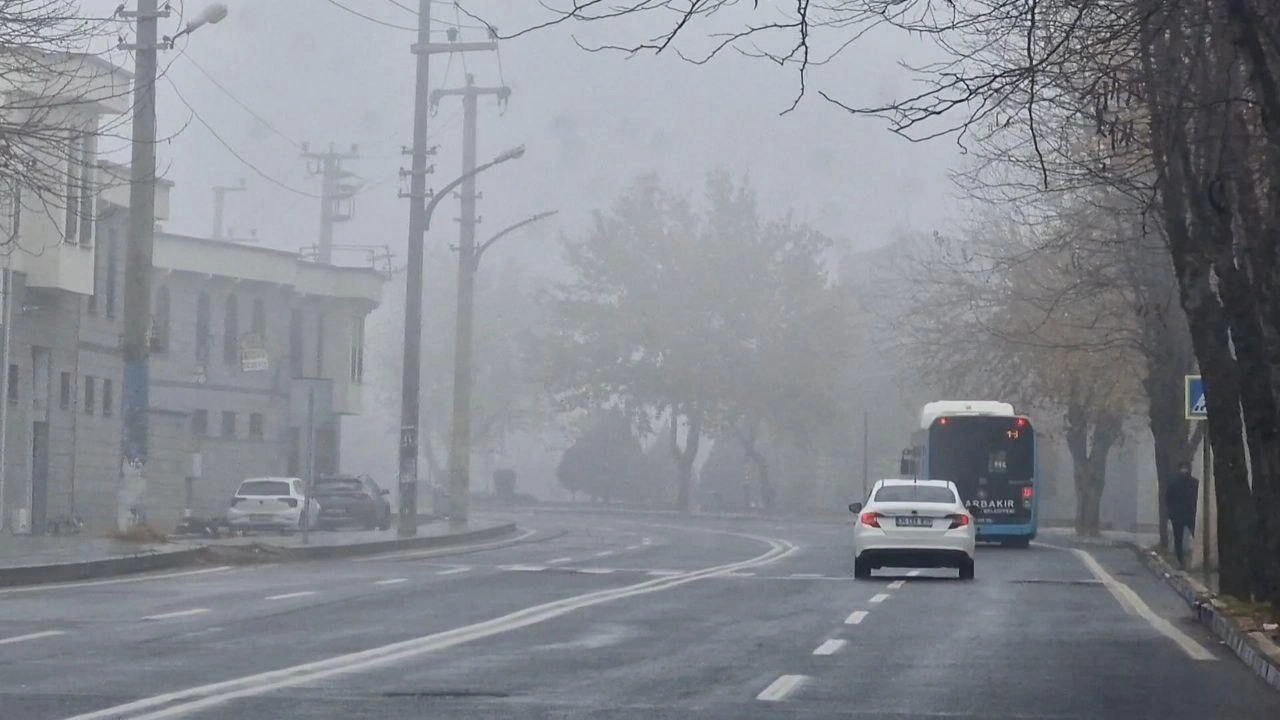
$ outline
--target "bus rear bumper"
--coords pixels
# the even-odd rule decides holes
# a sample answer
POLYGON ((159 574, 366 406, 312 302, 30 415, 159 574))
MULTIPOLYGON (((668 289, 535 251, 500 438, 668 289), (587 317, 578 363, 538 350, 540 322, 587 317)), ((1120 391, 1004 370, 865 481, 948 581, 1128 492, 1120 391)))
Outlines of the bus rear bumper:
POLYGON ((1037 529, 1034 523, 1029 524, 987 525, 988 526, 978 525, 976 539, 980 541, 996 541, 1015 538, 1031 540, 1035 538, 1037 529))

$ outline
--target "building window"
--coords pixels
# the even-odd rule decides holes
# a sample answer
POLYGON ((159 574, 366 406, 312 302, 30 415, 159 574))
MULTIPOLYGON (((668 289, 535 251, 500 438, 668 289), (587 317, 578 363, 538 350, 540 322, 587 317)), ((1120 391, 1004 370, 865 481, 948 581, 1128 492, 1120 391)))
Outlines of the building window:
POLYGON ((325 319, 323 311, 318 311, 316 316, 315 373, 315 377, 325 377, 324 367, 325 355, 324 351, 325 347, 325 319))
POLYGON ((224 362, 229 365, 238 364, 239 358, 238 300, 235 294, 230 294, 226 299, 223 340, 224 362))
POLYGON ((19 399, 19 367, 15 364, 11 364, 8 369, 7 380, 7 399, 9 403, 17 403, 19 399))
POLYGON ((300 377, 304 376, 303 367, 303 317, 300 309, 293 309, 291 313, 290 328, 290 369, 292 377, 300 377))
POLYGON ((60 375, 59 407, 64 410, 69 409, 71 405, 72 389, 72 373, 63 371, 60 375))
POLYGON ((211 331, 211 316, 210 299, 207 293, 202 293, 198 296, 195 329, 196 353, 196 362, 201 363, 207 363, 209 358, 211 331))
POLYGON ((84 381, 84 401, 82 409, 83 413, 87 415, 93 415, 95 404, 95 378, 89 376, 85 376, 84 381))
POLYGON ((234 438, 236 435, 236 413, 232 411, 223 411, 221 417, 221 436, 228 438, 234 438))
POLYGON ((200 437, 207 435, 208 431, 208 411, 203 409, 192 411, 191 420, 191 431, 193 436, 200 437))
POLYGON ((363 315, 357 315, 353 321, 352 334, 350 376, 353 384, 361 384, 363 377, 363 353, 364 327, 365 321, 363 315))
POLYGON ((251 413, 249 419, 249 438, 256 440, 262 440, 264 437, 264 416, 260 413, 251 413))
POLYGON ((251 331, 261 336, 265 336, 266 330, 265 304, 263 299, 257 298, 253 300, 251 326, 251 331))
POLYGON ((104 417, 108 417, 112 415, 114 411, 113 402, 113 385, 112 380, 103 378, 101 392, 101 413, 104 417))
POLYGON ((67 162, 64 228, 64 239, 66 243, 88 245, 92 240, 93 194, 90 185, 92 181, 92 151, 91 136, 87 133, 79 133, 69 139, 67 147, 67 162))
POLYGON ((118 259, 118 235, 117 228, 111 226, 108 230, 107 243, 107 255, 104 299, 105 315, 109 318, 115 318, 118 259))
POLYGON ((169 345, 170 315, 170 294, 167 287, 162 286, 157 289, 152 318, 152 326, 150 336, 150 350, 155 353, 166 353, 169 345))

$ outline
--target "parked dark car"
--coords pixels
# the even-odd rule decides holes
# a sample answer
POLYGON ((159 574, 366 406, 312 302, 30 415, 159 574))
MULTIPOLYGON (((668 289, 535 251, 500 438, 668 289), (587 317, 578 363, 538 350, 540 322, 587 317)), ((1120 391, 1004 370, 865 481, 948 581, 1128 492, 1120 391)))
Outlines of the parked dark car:
POLYGON ((316 481, 313 492, 314 499, 320 504, 319 522, 323 528, 334 528, 344 526, 358 526, 368 530, 376 529, 385 530, 391 527, 391 507, 387 497, 390 491, 379 487, 376 482, 366 476, 324 476, 316 481))

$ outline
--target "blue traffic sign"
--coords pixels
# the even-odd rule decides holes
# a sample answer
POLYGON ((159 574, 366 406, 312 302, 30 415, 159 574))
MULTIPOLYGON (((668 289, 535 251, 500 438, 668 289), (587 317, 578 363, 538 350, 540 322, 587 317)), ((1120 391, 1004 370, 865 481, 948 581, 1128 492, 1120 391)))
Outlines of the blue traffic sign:
POLYGON ((1203 380, 1200 375, 1186 375, 1185 380, 1184 407, 1186 420, 1199 420, 1207 418, 1207 412, 1203 380))

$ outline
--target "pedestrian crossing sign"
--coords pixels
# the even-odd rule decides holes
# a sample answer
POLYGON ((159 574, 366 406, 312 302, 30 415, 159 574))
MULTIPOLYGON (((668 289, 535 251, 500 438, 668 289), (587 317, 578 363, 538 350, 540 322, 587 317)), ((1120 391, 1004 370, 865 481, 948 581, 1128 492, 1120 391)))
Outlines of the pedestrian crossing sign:
POLYGON ((1201 420, 1207 418, 1207 412, 1203 380, 1200 375, 1186 375, 1185 380, 1185 390, 1184 399, 1185 417, 1189 420, 1201 420))

